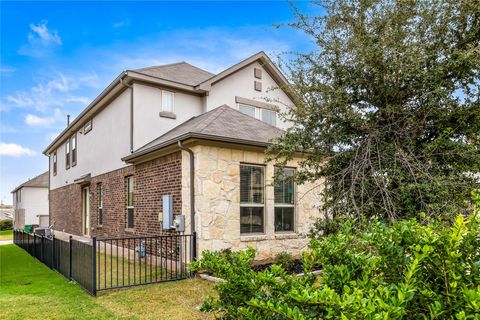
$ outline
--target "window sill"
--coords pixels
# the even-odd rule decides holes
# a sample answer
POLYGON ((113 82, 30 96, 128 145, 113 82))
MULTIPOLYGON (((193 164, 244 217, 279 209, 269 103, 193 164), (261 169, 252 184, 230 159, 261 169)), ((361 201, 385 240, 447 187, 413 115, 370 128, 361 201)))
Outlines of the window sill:
POLYGON ((263 234, 257 234, 259 235, 252 234, 254 235, 242 235, 240 236, 240 240, 241 242, 258 241, 263 241, 268 239, 268 236, 263 234))
POLYGON ((103 227, 103 225, 97 225, 96 228, 98 229, 102 229, 103 227))
POLYGON ((275 239, 281 240, 284 239, 294 239, 299 238, 299 235, 296 233, 288 232, 284 232, 286 233, 279 233, 275 234, 275 239))
POLYGON ((173 112, 162 111, 160 113, 159 111, 159 116, 165 118, 176 119, 176 114, 172 113, 173 112))
POLYGON ((124 231, 128 233, 134 233, 135 231, 135 229, 133 228, 125 228, 124 231))

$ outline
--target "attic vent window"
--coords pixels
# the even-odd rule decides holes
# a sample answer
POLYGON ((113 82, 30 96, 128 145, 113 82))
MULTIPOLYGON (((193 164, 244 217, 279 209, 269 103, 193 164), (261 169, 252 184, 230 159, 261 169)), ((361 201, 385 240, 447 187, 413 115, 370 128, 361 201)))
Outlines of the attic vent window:
POLYGON ((86 134, 92 130, 92 119, 89 120, 89 122, 88 120, 84 126, 84 130, 83 130, 84 132, 82 133, 86 134))
POLYGON ((258 79, 262 79, 262 70, 259 68, 254 68, 254 77, 258 79))
POLYGON ((256 91, 260 91, 261 93, 262 89, 262 83, 259 81, 254 81, 254 88, 256 91))

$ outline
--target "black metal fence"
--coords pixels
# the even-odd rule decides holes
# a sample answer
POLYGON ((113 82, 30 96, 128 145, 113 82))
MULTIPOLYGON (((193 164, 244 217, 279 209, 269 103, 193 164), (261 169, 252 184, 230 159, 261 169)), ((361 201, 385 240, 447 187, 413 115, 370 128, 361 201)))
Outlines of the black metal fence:
POLYGON ((95 296, 97 291, 141 285, 183 279, 191 276, 187 265, 195 256, 195 252, 191 250, 195 247, 195 235, 171 235, 142 237, 97 239, 93 237, 90 243, 80 241, 70 238, 68 242, 52 237, 39 236, 27 233, 22 230, 14 230, 14 243, 46 265, 63 275, 68 279, 76 282, 86 291, 95 296))

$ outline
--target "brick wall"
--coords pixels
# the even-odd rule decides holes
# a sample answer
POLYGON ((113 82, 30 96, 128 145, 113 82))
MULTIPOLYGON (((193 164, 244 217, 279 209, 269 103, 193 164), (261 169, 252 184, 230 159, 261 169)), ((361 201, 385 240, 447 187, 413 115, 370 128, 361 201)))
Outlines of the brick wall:
MULTIPOLYGON (((134 166, 130 166, 94 177, 92 177, 90 184, 90 215, 91 235, 99 237, 127 237, 135 235, 159 235, 164 233, 158 218, 162 211, 162 195, 173 195, 174 214, 181 214, 181 153, 177 152, 134 166), (126 190, 125 179, 129 176, 134 176, 134 217, 135 227, 133 231, 125 230, 126 222, 126 190), (100 183, 103 187, 103 224, 98 226, 98 187, 100 183)), ((55 223, 55 229, 82 236, 82 212, 81 185, 71 184, 51 191, 51 218, 55 223)))
POLYGON ((77 235, 82 235, 82 217, 81 186, 76 184, 69 184, 69 185, 59 188, 50 191, 50 222, 56 230, 77 235))

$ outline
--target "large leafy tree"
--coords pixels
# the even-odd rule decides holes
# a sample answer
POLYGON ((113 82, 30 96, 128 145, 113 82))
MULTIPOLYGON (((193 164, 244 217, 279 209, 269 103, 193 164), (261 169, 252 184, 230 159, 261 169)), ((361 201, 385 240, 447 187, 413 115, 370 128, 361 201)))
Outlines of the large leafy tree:
POLYGON ((316 2, 324 14, 313 16, 295 10, 296 20, 291 25, 312 37, 317 47, 307 54, 298 54, 284 66, 290 75, 293 89, 298 95, 297 106, 284 115, 294 126, 269 149, 270 159, 281 161, 291 158, 299 150, 303 150, 306 157, 296 174, 299 182, 323 179, 326 212, 335 216, 339 214, 381 216, 390 220, 407 217, 423 212, 429 215, 470 208, 465 196, 479 186, 475 173, 480 172, 480 106, 479 102, 480 38, 480 0, 338 0, 316 2))

